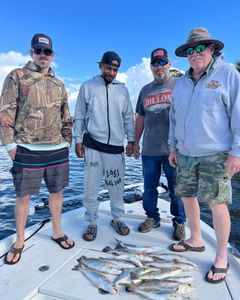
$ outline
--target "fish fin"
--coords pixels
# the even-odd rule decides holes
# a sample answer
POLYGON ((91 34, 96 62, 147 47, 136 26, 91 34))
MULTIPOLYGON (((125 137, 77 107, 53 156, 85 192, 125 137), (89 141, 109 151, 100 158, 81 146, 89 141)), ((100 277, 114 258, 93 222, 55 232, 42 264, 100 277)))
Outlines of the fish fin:
POLYGON ((76 260, 81 264, 83 260, 87 258, 86 256, 82 255, 81 257, 76 260))
POLYGON ((115 250, 123 249, 127 249, 127 247, 126 247, 121 243, 118 242, 115 247, 115 250))
POLYGON ((139 275, 138 274, 134 272, 130 272, 130 276, 132 280, 139 279, 139 275))
POLYGON ((98 287, 98 291, 99 293, 104 295, 105 294, 109 294, 111 293, 103 289, 99 288, 98 287))
POLYGON ((103 252, 109 252, 113 250, 110 246, 107 246, 103 248, 102 251, 103 252))
POLYGON ((123 242, 120 240, 116 238, 115 237, 116 242, 117 242, 121 244, 126 248, 129 246, 130 247, 138 247, 135 245, 123 242))

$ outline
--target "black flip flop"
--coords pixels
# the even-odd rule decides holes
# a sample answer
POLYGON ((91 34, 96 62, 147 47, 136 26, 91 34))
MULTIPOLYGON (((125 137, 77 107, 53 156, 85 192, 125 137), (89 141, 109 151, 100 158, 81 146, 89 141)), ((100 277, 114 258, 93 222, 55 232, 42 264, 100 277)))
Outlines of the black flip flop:
POLYGON ((205 251, 205 246, 197 247, 191 246, 185 242, 183 241, 182 241, 178 243, 171 244, 169 247, 170 250, 176 252, 186 252, 188 251, 201 252, 205 251), (173 246, 178 245, 185 247, 183 248, 185 249, 177 249, 173 246))
POLYGON ((11 265, 15 264, 19 262, 21 258, 21 254, 24 248, 24 244, 22 248, 15 248, 14 246, 15 242, 11 247, 7 254, 5 255, 4 260, 5 264, 11 265), (8 253, 12 253, 14 255, 11 261, 8 261, 7 258, 8 253), (17 261, 13 261, 13 259, 17 256, 15 255, 19 254, 19 257, 17 261))
MULTIPOLYGON (((227 272, 230 266, 228 262, 226 268, 218 268, 213 265, 211 266, 210 270, 212 271, 213 275, 217 273, 223 273, 227 274, 227 272)), ((209 271, 208 271, 205 277, 205 280, 210 283, 215 284, 223 282, 225 280, 226 276, 220 279, 216 280, 209 278, 208 277, 209 271)))
POLYGON ((75 242, 73 240, 73 244, 71 244, 67 241, 68 237, 67 235, 62 236, 64 237, 56 238, 56 239, 52 237, 50 238, 55 242, 62 248, 66 250, 73 248, 75 246, 75 242), (69 246, 67 247, 62 244, 62 242, 64 242, 69 246))

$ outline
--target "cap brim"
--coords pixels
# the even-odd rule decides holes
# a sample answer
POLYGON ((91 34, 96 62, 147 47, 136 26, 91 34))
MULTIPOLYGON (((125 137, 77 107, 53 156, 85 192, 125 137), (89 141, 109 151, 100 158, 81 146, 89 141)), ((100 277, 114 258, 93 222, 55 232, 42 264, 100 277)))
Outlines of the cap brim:
POLYGON ((114 64, 109 64, 101 61, 96 63, 100 64, 104 64, 113 66, 119 68, 120 66, 120 62, 118 65, 114 64))
POLYGON ((34 44, 36 45, 32 46, 32 49, 47 49, 52 51, 54 50, 50 49, 52 48, 47 45, 41 44, 34 44))
POLYGON ((165 57, 161 56, 157 56, 153 58, 151 58, 151 62, 154 62, 158 60, 163 60, 167 62, 169 62, 169 59, 165 57))
POLYGON ((187 57, 186 53, 186 49, 188 48, 192 45, 196 43, 214 43, 217 50, 219 50, 219 51, 224 48, 224 44, 221 41, 212 39, 208 39, 204 40, 188 43, 182 45, 178 47, 175 51, 176 56, 183 57, 187 57))

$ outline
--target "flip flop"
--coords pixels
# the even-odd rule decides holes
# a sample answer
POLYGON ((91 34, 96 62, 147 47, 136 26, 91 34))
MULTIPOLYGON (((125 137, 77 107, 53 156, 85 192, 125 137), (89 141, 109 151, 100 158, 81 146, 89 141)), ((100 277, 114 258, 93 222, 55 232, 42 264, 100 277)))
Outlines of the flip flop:
POLYGON ((56 239, 52 237, 50 238, 55 242, 62 248, 66 250, 73 248, 75 246, 75 242, 73 240, 73 244, 71 244, 67 241, 68 237, 67 235, 62 236, 64 237, 56 238, 56 239), (64 242, 69 246, 67 247, 62 244, 62 242, 64 242))
POLYGON ((170 250, 176 252, 185 252, 190 251, 201 252, 205 251, 205 246, 199 247, 190 246, 190 245, 183 241, 182 241, 178 243, 171 244, 169 247, 170 250), (178 245, 185 247, 183 248, 185 249, 177 249, 173 246, 178 245))
POLYGON ((4 259, 5 264, 12 265, 18 263, 20 261, 21 257, 22 250, 24 249, 24 244, 22 248, 15 248, 14 246, 15 242, 11 247, 10 249, 5 256, 4 259), (12 253, 14 255, 11 261, 7 260, 7 257, 8 253, 12 253), (17 254, 19 254, 19 257, 17 261, 13 261, 17 254))
POLYGON ((128 235, 130 231, 129 227, 122 221, 116 221, 116 222, 115 224, 113 220, 112 219, 110 223, 117 233, 123 236, 128 235))
MULTIPOLYGON (((211 266, 210 270, 212 271, 213 275, 217 273, 223 273, 227 274, 227 272, 230 266, 228 262, 226 268, 218 268, 213 265, 211 266)), ((220 279, 216 280, 209 278, 208 279, 209 270, 206 274, 205 279, 208 282, 214 284, 220 283, 224 281, 226 277, 226 276, 220 279)))
POLYGON ((82 236, 84 240, 88 241, 92 241, 96 239, 97 233, 97 225, 95 226, 91 224, 89 224, 86 230, 82 236))

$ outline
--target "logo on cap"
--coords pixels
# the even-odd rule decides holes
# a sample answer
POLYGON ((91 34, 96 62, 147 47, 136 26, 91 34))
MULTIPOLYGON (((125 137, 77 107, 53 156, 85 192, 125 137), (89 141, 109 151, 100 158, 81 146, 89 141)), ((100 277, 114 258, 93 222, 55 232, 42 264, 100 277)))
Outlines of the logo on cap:
POLYGON ((153 54, 153 57, 158 56, 165 56, 165 54, 163 50, 162 49, 158 49, 160 50, 156 50, 153 54))
POLYGON ((49 45, 49 40, 47 38, 43 37, 39 37, 39 43, 44 43, 48 45, 49 45))

